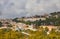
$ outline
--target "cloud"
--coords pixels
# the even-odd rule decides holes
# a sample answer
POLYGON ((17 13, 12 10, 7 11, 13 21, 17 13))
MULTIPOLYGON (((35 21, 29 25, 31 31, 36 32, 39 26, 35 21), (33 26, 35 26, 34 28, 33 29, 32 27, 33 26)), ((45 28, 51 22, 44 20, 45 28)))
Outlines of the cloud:
POLYGON ((40 14, 48 13, 56 11, 60 11, 60 0, 0 0, 0 13, 2 13, 2 16, 0 16, 1 19, 1 17, 6 18, 11 18, 25 16, 30 16, 38 14, 42 15, 40 14))

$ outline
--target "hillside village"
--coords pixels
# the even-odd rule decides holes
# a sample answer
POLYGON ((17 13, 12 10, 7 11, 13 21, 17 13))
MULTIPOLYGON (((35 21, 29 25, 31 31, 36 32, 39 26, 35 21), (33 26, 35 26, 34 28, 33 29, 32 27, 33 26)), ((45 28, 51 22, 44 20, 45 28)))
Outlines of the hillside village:
MULTIPOLYGON (((49 14, 44 14, 44 15, 35 15, 35 16, 30 16, 30 17, 21 17, 21 18, 14 18, 14 19, 0 19, 0 31, 1 29, 5 31, 9 31, 10 30, 11 32, 15 32, 15 31, 21 32, 21 34, 27 35, 27 36, 30 36, 33 33, 34 35, 31 36, 37 35, 38 33, 41 33, 42 34, 43 33, 44 36, 47 33, 47 35, 50 35, 52 31, 52 33, 59 32, 60 33, 60 12, 54 12, 49 14), (11 31, 12 30, 12 31, 11 31), (35 33, 34 32, 35 32, 35 33), (41 32, 42 32, 42 33, 41 32), (45 33, 45 34, 44 33, 45 33)), ((16 33, 17 34, 17 33, 16 33)), ((58 34, 58 33, 57 33, 58 34)), ((40 36, 40 35, 39 36, 40 36)), ((14 37, 15 38, 15 37, 14 37)), ((58 37, 57 38, 58 38, 58 37)), ((29 39, 30 39, 30 38, 29 39)))
MULTIPOLYGON (((20 30, 18 29, 24 30, 31 29, 32 30, 36 30, 36 27, 39 26, 45 26, 43 27, 48 26, 49 30, 52 25, 52 28, 54 28, 57 26, 60 26, 59 24, 54 24, 56 21, 53 20, 56 19, 54 20, 58 19, 60 21, 58 18, 60 17, 60 12, 53 12, 53 13, 41 15, 37 15, 29 17, 16 18, 12 19, 0 19, 0 27, 6 28, 10 27, 12 30, 20 30), (51 22, 50 20, 51 18, 51 22), (46 21, 46 22, 45 23, 45 21, 46 21), (54 22, 53 23, 53 21, 54 21, 54 22), (54 26, 55 27, 53 27, 53 26, 54 26)), ((57 20, 57 22, 58 22, 58 21, 57 20)), ((2 28, 0 28, 0 29, 1 29, 2 28)))

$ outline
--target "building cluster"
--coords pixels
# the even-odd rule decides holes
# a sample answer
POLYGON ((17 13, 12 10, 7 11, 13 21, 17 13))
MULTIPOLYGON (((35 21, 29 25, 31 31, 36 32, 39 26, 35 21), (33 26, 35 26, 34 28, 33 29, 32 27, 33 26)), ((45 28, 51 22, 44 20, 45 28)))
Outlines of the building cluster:
POLYGON ((1 19, 0 22, 2 23, 2 27, 1 25, 0 29, 4 29, 9 28, 13 30, 19 30, 17 31, 21 30, 25 30, 29 29, 34 31, 37 30, 33 28, 33 25, 29 25, 22 23, 21 22, 17 23, 13 21, 11 20, 13 19, 1 19))
POLYGON ((23 17, 17 20, 22 20, 23 19, 25 21, 34 21, 42 19, 40 20, 46 20, 46 18, 50 18, 53 17, 57 18, 60 17, 60 12, 53 12, 53 13, 41 15, 37 15, 28 17, 23 17))
MULTIPOLYGON (((19 22, 20 23, 15 22, 11 19, 0 19, 0 22, 2 22, 2 27, 5 28, 6 28, 10 27, 12 28, 10 29, 17 30, 25 30, 29 29, 35 31, 38 29, 35 29, 33 24, 29 25, 19 22), (11 26, 12 26, 12 27, 11 27, 11 26)), ((30 21, 34 21, 42 19, 40 20, 46 20, 46 18, 54 17, 58 18, 60 16, 60 12, 56 13, 56 12, 53 13, 51 13, 51 15, 46 14, 41 16, 37 15, 30 17, 28 17, 18 18, 18 20, 30 21)), ((53 28, 55 28, 55 25, 54 27, 52 26, 47 26, 49 29, 50 30, 53 28)), ((45 27, 44 25, 43 27, 45 27)), ((1 28, 0 27, 0 29, 1 29, 1 28)))

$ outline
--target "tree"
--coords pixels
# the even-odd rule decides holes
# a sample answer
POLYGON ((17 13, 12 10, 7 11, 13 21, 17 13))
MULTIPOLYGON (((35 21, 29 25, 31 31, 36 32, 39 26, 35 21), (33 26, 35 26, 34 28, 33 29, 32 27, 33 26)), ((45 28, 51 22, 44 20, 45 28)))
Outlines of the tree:
POLYGON ((16 22, 20 22, 22 21, 18 20, 20 18, 14 18, 13 21, 16 22))
POLYGON ((2 27, 2 22, 0 22, 0 27, 2 27))
POLYGON ((48 32, 49 31, 48 27, 45 27, 45 31, 48 32))
POLYGON ((24 23, 30 25, 31 25, 32 22, 31 21, 27 21, 27 22, 24 23))

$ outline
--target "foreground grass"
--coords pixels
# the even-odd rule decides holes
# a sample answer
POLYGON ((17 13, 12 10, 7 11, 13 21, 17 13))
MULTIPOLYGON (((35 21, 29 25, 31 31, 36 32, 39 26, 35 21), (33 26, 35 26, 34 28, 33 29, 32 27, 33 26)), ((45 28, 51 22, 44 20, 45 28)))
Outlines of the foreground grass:
POLYGON ((13 31, 9 29, 0 29, 0 39, 60 39, 60 32, 57 31, 57 32, 53 29, 51 30, 49 34, 47 34, 46 30, 45 30, 42 28, 41 28, 36 31, 27 30, 24 32, 31 34, 29 35, 28 35, 21 33, 23 31, 13 31))

